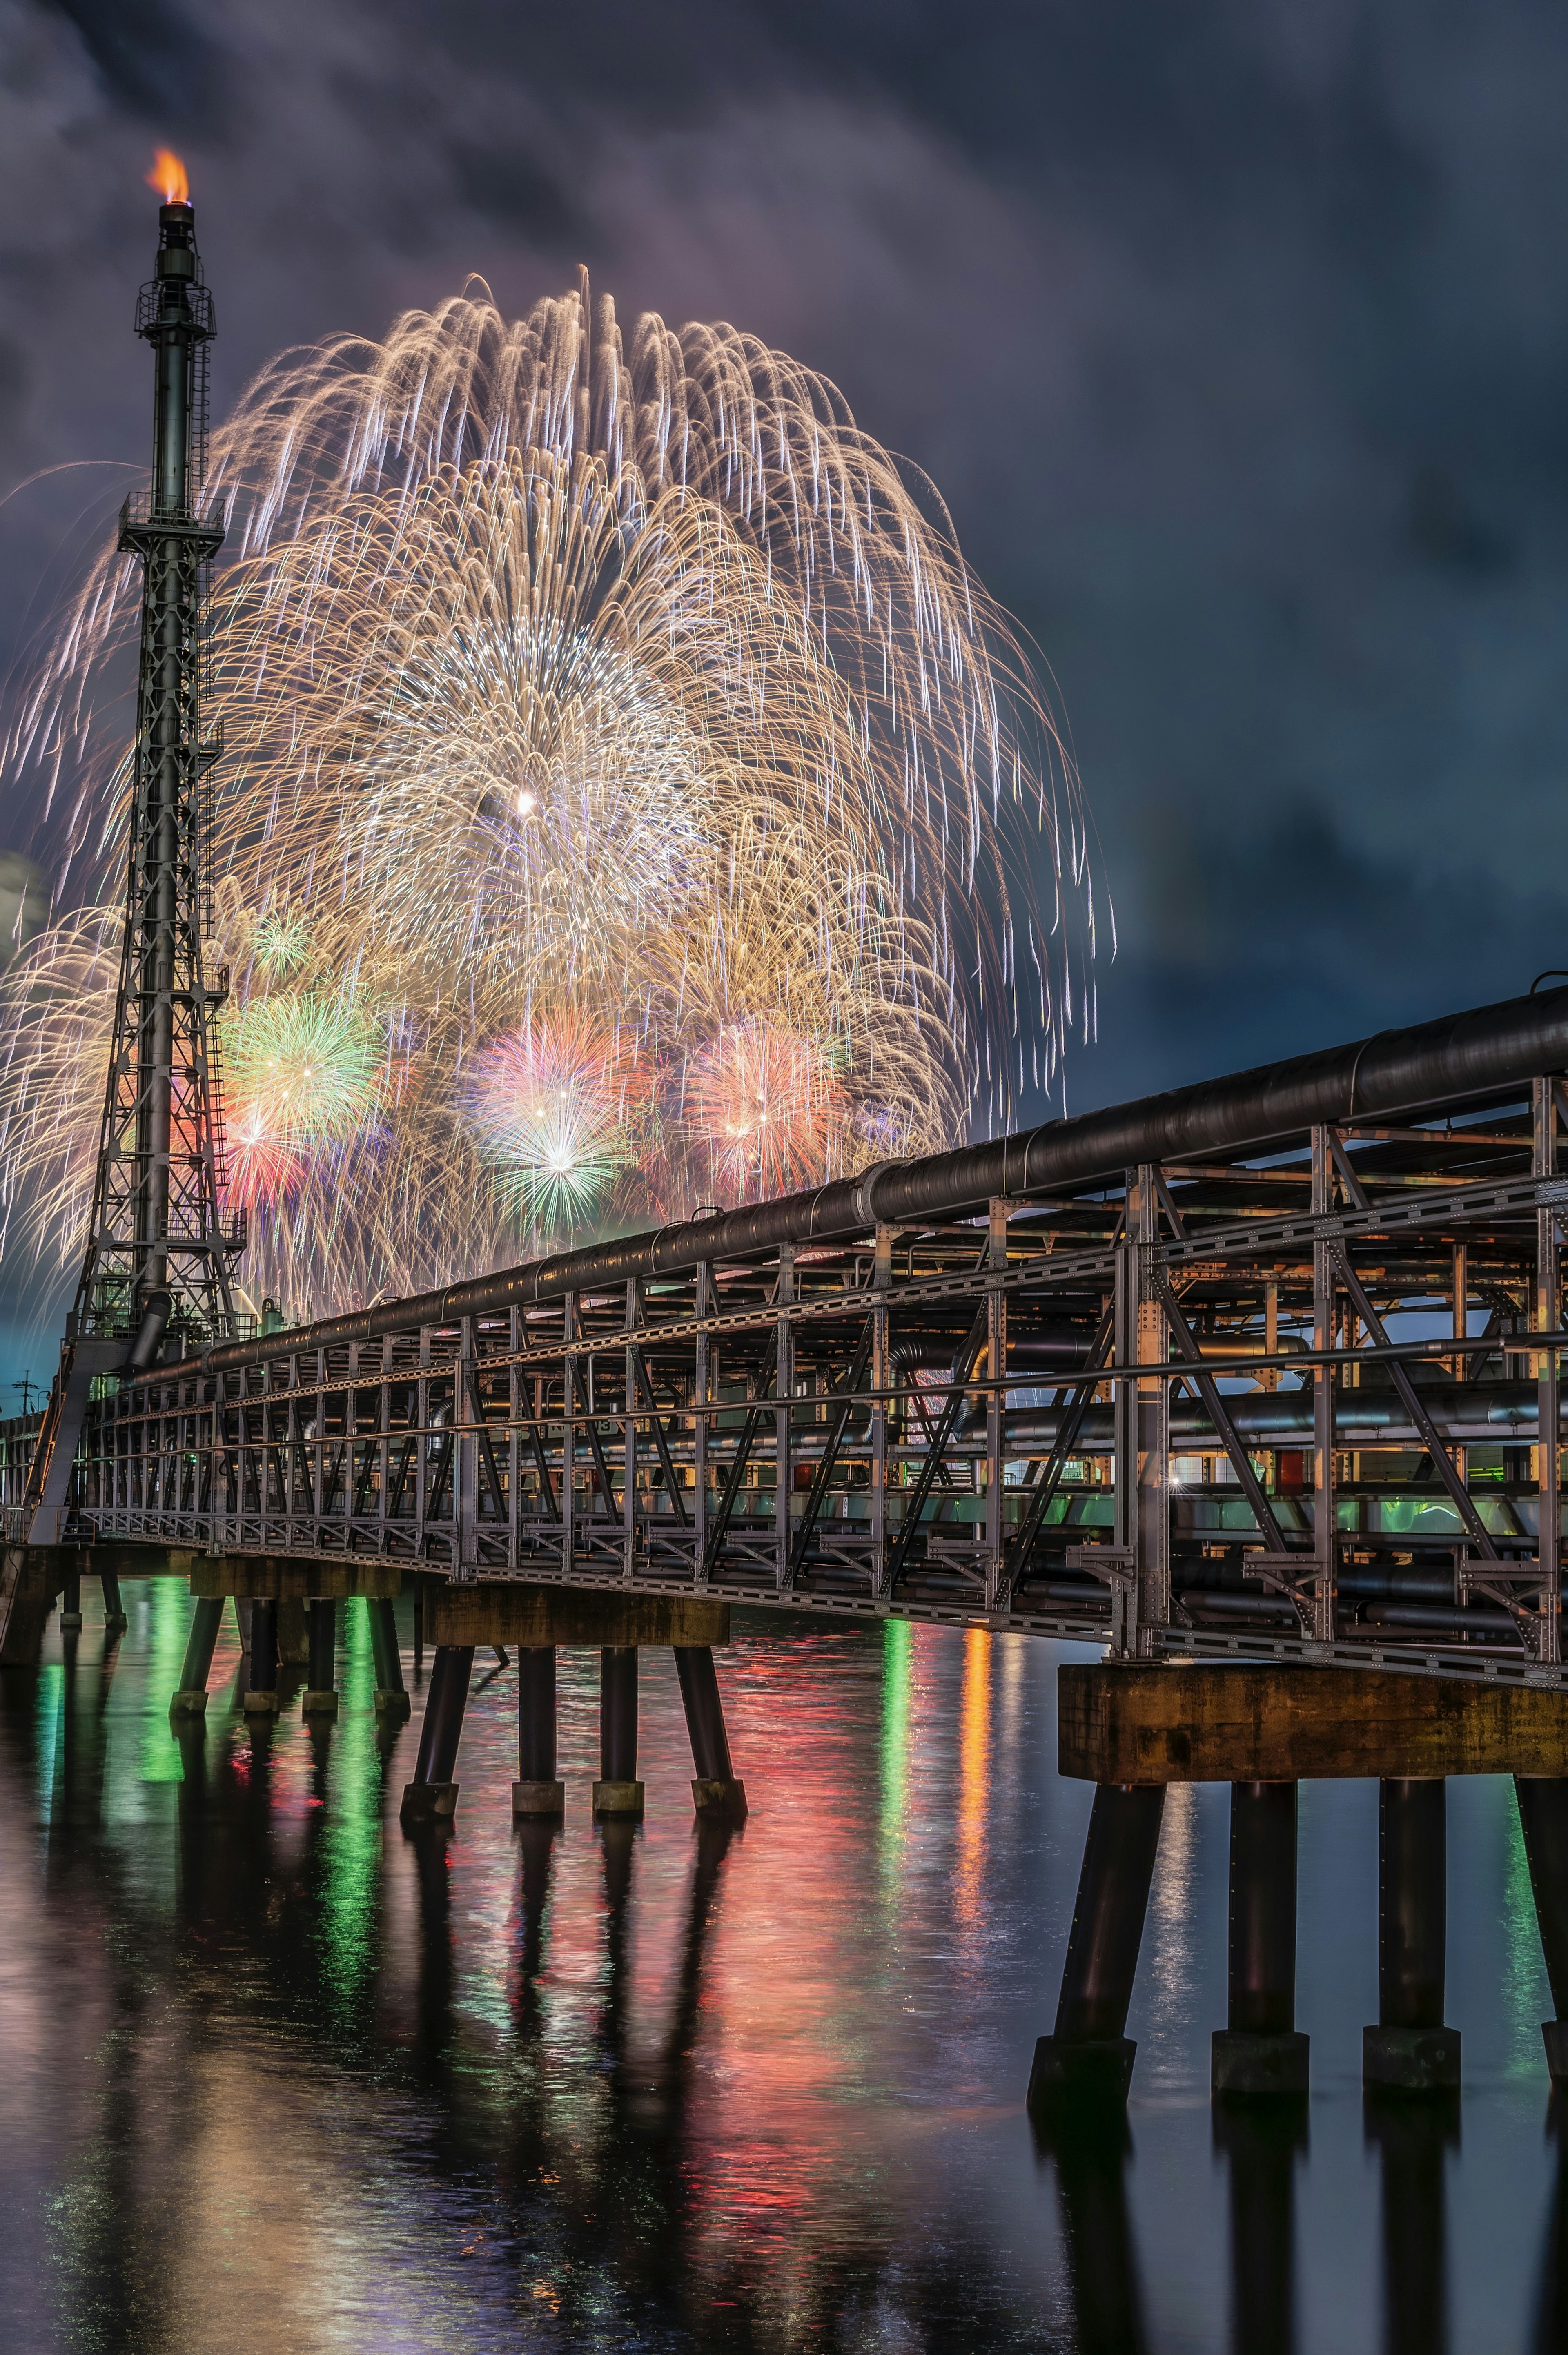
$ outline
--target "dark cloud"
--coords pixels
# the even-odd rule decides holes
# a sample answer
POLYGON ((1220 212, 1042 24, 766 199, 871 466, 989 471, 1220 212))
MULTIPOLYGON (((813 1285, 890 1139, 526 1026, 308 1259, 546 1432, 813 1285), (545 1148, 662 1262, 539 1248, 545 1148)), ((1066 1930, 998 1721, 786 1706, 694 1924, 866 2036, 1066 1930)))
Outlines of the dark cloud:
POLYGON ((227 128, 230 115, 231 85, 221 48, 203 35, 187 11, 152 0, 54 0, 55 8, 77 31, 108 95, 129 113, 150 118, 171 130, 198 129, 210 136, 227 128))
MULTIPOLYGON (((146 440, 146 369, 126 323, 152 229, 140 176, 155 140, 187 147, 221 324, 215 378, 221 402, 276 346, 346 326, 375 333, 401 304, 434 301, 476 269, 518 310, 589 262, 624 310, 736 319, 837 378, 863 422, 932 473, 979 569, 1035 634, 1058 678, 1116 896, 1121 952, 1102 977, 1103 1046, 1074 1062, 1077 1102, 1158 1084, 1512 988, 1568 954, 1568 712, 1561 687, 1568 574, 1567 19, 1553 0, 698 0, 562 7, 504 0, 103 5, 12 3, 0 39, 0 490, 66 460, 139 461, 146 440)), ((16 646, 31 582, 104 525, 124 476, 51 475, 0 510, 0 655, 16 646)))

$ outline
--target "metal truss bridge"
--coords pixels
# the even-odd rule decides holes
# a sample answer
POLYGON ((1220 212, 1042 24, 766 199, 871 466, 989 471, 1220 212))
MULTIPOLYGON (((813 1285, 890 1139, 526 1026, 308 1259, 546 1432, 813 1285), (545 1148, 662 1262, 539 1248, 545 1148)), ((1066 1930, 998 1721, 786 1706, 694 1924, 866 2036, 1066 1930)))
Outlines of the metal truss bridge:
MULTIPOLYGON (((901 1614, 1082 1639, 1129 1657, 1290 1658, 1562 1686, 1561 1523, 1559 1429, 1560 1219, 1568 1200, 1568 990, 1556 990, 679 1226, 565 1254, 326 1322, 210 1348, 97 1384, 78 1454, 67 1533, 219 1553, 394 1563, 451 1582, 532 1582, 864 1614, 901 1614)), ((0 1474, 11 1537, 23 1539, 36 1417, 0 1427, 0 1474)))

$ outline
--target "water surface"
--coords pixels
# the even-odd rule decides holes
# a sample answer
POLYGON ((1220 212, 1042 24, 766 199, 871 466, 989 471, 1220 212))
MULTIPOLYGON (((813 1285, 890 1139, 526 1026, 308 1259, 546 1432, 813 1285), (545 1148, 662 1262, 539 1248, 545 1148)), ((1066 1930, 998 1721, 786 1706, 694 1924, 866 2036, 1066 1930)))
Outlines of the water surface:
POLYGON ((230 1629, 216 1660, 207 1726, 176 1737, 167 1717, 191 1609, 181 1581, 125 1581, 130 1631, 107 1649, 90 1582, 81 1638, 49 1632, 41 1669, 0 1678, 0 2345, 28 2350, 1515 2350, 1568 2346, 1568 2188, 1550 2107, 1538 2023, 1551 2009, 1509 1785, 1491 1779, 1450 1784, 1449 2018, 1464 2033, 1463 2104, 1363 2109, 1360 2029, 1376 2015, 1376 1786, 1303 1786, 1298 2021, 1313 2037, 1313 2096, 1307 2114, 1212 2115, 1207 2042, 1224 2017, 1227 1793, 1178 1788, 1168 1806, 1132 2021, 1139 2055, 1127 2121, 1042 2149, 1022 2108, 1034 2038, 1051 2024, 1091 1794, 1055 1775, 1054 1672, 1064 1648, 1028 1637, 741 1615, 720 1676, 752 1814, 738 1833, 694 1826, 680 1700, 669 1655, 644 1654, 641 1828, 594 1828, 587 1813, 597 1739, 596 1655, 560 1656, 565 1829, 512 1829, 516 1676, 501 1671, 470 1702, 454 1831, 406 1837, 396 1817, 419 1726, 379 1733, 365 1606, 346 1606, 337 1724, 310 1732, 292 1710, 258 1732, 237 1713, 239 1657, 230 1629))

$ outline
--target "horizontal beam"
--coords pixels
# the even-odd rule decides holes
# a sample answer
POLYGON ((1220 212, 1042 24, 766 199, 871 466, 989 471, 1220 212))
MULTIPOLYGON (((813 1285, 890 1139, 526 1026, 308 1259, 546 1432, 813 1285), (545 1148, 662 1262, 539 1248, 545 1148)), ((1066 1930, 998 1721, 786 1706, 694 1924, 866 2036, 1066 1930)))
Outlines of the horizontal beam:
POLYGON ((1568 1695, 1527 1686, 1317 1667, 1072 1664, 1058 1671, 1059 1770, 1068 1777, 1116 1785, 1218 1781, 1285 1781, 1366 1777, 1409 1779, 1483 1774, 1568 1776, 1568 1695))
POLYGON ((376 1598, 395 1597, 400 1591, 404 1570, 400 1562, 371 1559, 341 1561, 270 1554, 253 1555, 229 1554, 191 1558, 190 1592, 194 1597, 265 1600, 338 1600, 357 1596, 376 1598))
POLYGON ((729 1604, 708 1597, 652 1595, 503 1582, 475 1581, 443 1586, 428 1585, 424 1596, 425 1639, 435 1646, 716 1646, 730 1642, 729 1604))

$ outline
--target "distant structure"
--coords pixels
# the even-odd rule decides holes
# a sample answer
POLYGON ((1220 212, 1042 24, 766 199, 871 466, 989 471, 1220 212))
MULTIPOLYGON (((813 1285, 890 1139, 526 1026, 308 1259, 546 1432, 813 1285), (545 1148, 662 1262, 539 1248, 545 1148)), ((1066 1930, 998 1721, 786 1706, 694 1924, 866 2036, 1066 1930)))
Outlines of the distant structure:
POLYGON ((118 546, 140 558, 144 574, 137 714, 122 958, 90 1227, 78 1286, 29 1490, 35 1540, 56 1539, 88 1395, 95 1375, 149 1367, 173 1340, 176 1352, 234 1336, 231 1267, 245 1244, 243 1215, 229 1229, 221 1221, 223 1131, 211 1016, 225 996, 225 976, 208 986, 201 949, 211 884, 206 778, 221 750, 221 730, 203 735, 201 623, 209 565, 224 537, 220 522, 198 511, 206 462, 208 345, 215 330, 213 300, 204 282, 184 171, 168 156, 155 278, 140 291, 135 325, 155 356, 155 450, 148 497, 125 503, 118 546))

